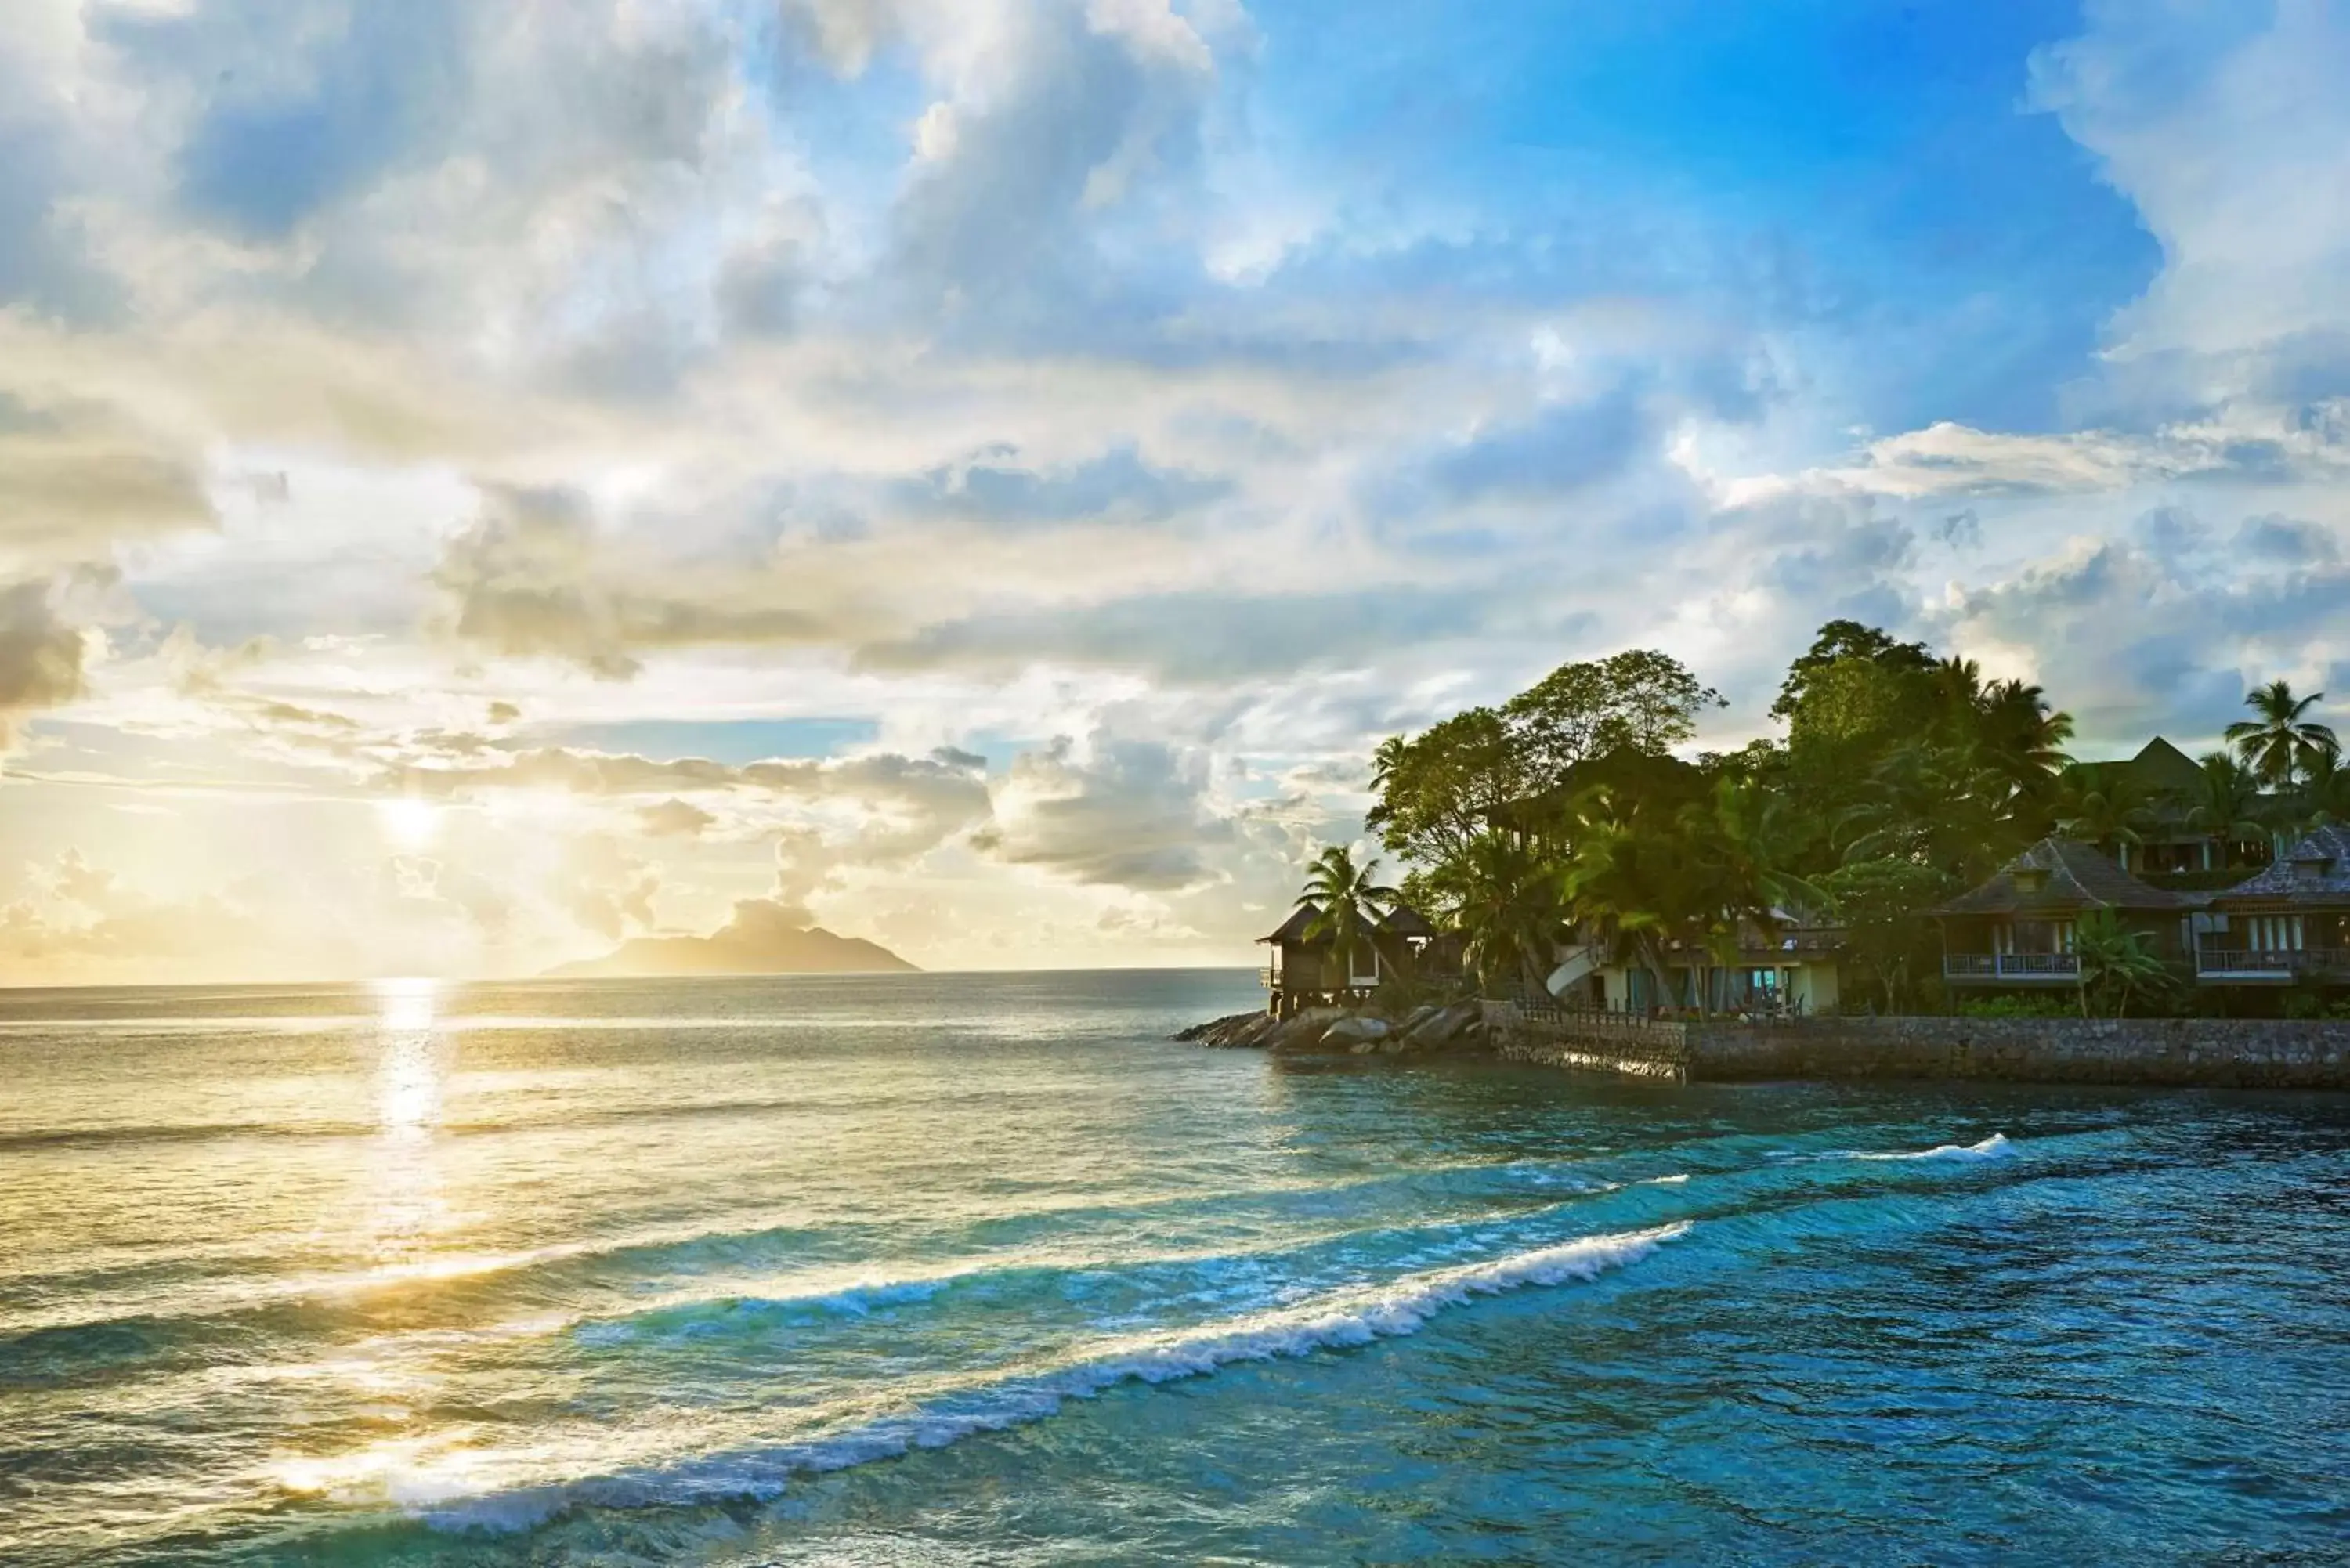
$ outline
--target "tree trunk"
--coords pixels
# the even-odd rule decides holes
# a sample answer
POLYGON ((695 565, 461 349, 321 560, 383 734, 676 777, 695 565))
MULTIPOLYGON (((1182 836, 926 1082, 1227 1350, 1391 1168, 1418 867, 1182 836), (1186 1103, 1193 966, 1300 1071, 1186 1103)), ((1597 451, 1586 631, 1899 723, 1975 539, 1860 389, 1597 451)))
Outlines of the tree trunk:
POLYGON ((1635 947, 1643 967, 1651 975, 1652 984, 1650 1012, 1655 1012, 1659 1006, 1659 1001, 1666 988, 1665 971, 1650 940, 1644 935, 1636 939, 1635 947))

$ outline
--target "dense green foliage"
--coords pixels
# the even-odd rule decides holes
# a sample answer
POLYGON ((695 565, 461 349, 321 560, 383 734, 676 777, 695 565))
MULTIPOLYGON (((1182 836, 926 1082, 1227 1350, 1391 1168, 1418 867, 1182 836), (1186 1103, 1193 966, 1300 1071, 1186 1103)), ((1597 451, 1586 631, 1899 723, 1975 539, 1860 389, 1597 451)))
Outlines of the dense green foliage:
POLYGON ((1376 881, 1377 859, 1357 865, 1347 846, 1336 846, 1326 848, 1309 868, 1309 877, 1296 906, 1316 910, 1305 932, 1312 940, 1329 939, 1343 965, 1358 954, 1375 929, 1378 918, 1397 901, 1397 891, 1376 881))
MULTIPOLYGON (((1938 935, 1928 912, 2054 831, 2116 853, 2199 835, 2219 839, 2225 866, 2183 871, 2211 878, 2266 859, 2283 837, 2313 822, 2350 819, 2350 774, 2334 737, 2282 680, 2247 696, 2254 718, 2229 731, 2235 753, 2214 753, 2194 766, 2170 753, 2156 790, 2123 763, 2075 765, 2065 753, 2074 724, 2035 684, 1985 679, 1977 666, 1851 620, 1835 620, 1791 666, 1771 710, 1784 736, 1685 760, 1701 716, 1723 699, 1669 655, 1643 649, 1561 667, 1504 703, 1470 710, 1378 748, 1369 827, 1408 869, 1400 896, 1460 935, 1471 972, 1489 987, 1534 989, 1570 932, 1661 977, 1670 955, 1725 964, 1790 919, 1841 924, 1854 1000, 1893 1012, 1941 1004, 1938 935)), ((2168 1001, 2176 982, 2129 933, 2088 921, 2080 928, 2084 976, 2074 1007, 2117 1012, 2168 1001)), ((1328 909, 1369 909, 1385 894, 1341 850, 1319 860, 1308 895, 1328 909)), ((1357 916, 1326 914, 1330 934, 1360 930, 1357 916)))

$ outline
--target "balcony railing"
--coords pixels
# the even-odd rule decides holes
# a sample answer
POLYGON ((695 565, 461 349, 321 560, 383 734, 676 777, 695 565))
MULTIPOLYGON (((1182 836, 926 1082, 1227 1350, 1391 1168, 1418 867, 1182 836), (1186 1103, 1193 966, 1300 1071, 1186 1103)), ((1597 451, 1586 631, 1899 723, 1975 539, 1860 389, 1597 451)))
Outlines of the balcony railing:
POLYGON ((1944 959, 1945 978, 1962 981, 2028 982, 2076 982, 2080 975, 2079 955, 2071 953, 2037 954, 1949 954, 1944 959))
POLYGON ((2279 950, 2207 949, 2196 952, 2196 967, 2199 977, 2231 977, 2288 980, 2305 975, 2350 973, 2350 950, 2322 948, 2279 950))

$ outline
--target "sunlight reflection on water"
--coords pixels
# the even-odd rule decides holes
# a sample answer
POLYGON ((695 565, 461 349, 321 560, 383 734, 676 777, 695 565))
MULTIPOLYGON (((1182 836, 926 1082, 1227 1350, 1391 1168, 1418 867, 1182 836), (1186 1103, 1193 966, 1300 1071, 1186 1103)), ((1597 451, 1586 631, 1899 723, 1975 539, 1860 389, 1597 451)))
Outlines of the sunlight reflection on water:
POLYGON ((370 1160, 373 1189, 369 1201, 377 1264, 412 1263, 446 1220, 435 1140, 443 1103, 445 1043, 438 1026, 438 986, 430 978, 381 981, 374 986, 380 1013, 373 1094, 379 1133, 370 1160))

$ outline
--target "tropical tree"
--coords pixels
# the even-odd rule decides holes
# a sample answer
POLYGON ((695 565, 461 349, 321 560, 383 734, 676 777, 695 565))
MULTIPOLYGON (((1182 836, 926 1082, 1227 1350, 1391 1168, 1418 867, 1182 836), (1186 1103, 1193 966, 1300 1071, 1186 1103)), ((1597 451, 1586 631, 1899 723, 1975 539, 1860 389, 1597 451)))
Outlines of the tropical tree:
POLYGON ((1895 857, 1942 869, 1963 882, 1978 881, 2042 835, 2043 816, 2022 787, 2001 768, 1987 763, 1977 748, 1921 742, 1891 753, 1874 771, 1866 796, 1842 813, 1837 826, 1845 863, 1895 857))
POLYGON ((1556 786, 1577 763, 1613 752, 1629 751, 1659 757, 1694 737, 1698 717, 1704 710, 1724 706, 1726 701, 1670 655, 1649 649, 1630 649, 1601 660, 1565 663, 1505 704, 1501 711, 1519 742, 1530 773, 1543 788, 1556 786))
POLYGON ((1817 885, 1846 929, 1846 953, 1876 981, 1886 1012, 1898 1013, 1917 1002, 1918 976, 1933 971, 1939 946, 1927 911, 1960 889, 1960 883, 1946 871, 1907 859, 1890 857, 1858 861, 1841 866, 1818 879, 1817 885))
POLYGON ((2047 798, 2071 760, 2063 749, 2074 736, 2074 721, 2068 713, 2054 710, 2040 687, 2017 680, 1996 681, 1979 690, 1973 701, 1976 738, 1988 762, 2027 797, 2047 798))
POLYGON ((1686 877, 1677 839, 1631 811, 1618 812, 1618 801, 1607 790, 1595 790, 1576 804, 1584 826, 1563 877, 1563 890, 1573 917, 1620 962, 1634 962, 1652 977, 1652 997, 1667 994, 1667 973, 1662 952, 1682 921, 1686 877))
POLYGON ((2133 992, 2160 989, 2169 981, 2168 970, 2150 950, 2146 934, 2126 928, 2110 909, 2098 909, 2082 917, 2074 928, 2074 950, 2078 961, 2078 989, 2082 1017, 2090 1017, 2092 992, 2115 995, 2116 1016, 2125 1016, 2133 992))
POLYGON ((2289 683, 2280 678, 2247 694, 2245 703, 2257 717, 2229 725, 2224 735, 2259 780, 2272 786, 2284 786, 2319 768, 2327 760, 2340 757, 2340 741, 2332 728, 2306 718, 2307 712, 2324 698, 2323 692, 2297 699, 2289 683))
POLYGON ((2304 777, 2295 826, 2304 830, 2310 827, 2350 822, 2350 766, 2337 754, 2322 757, 2304 777))
POLYGON ((2272 831, 2262 819, 2265 805, 2255 775, 2227 752, 2213 752, 2199 759, 2200 780, 2195 791, 2185 798, 2185 824, 2191 830, 2214 836, 2225 848, 2266 842, 2272 831))
POLYGON ((1655 650, 1631 649, 1599 660, 1565 663, 1498 708, 1477 707, 1440 722, 1418 735, 1388 739, 1374 756, 1374 804, 1366 819, 1388 851, 1426 870, 1465 854, 1470 844, 1498 823, 1521 833, 1555 827, 1556 806, 1574 790, 1576 769, 1608 755, 1662 758, 1694 736, 1698 715, 1723 700, 1676 659, 1655 650))
POLYGON ((1461 854, 1469 844, 1489 829, 1496 814, 1532 790, 1518 742, 1497 710, 1478 707, 1442 721, 1415 737, 1390 737, 1375 751, 1373 785, 1376 800, 1366 819, 1387 849, 1423 867, 1434 867, 1461 854))
POLYGON ((2069 837, 2097 845, 2131 846, 2142 844, 2144 834, 2157 826, 2157 813, 2147 800, 2123 779, 2101 785, 2095 774, 2076 773, 2068 775, 2057 804, 2057 829, 2069 837))
POLYGON ((1513 980, 1537 994, 1543 991, 1551 960, 1568 928, 1559 873, 1522 837, 1489 832, 1470 843, 1460 857, 1428 875, 1425 882, 1440 919, 1464 937, 1463 961, 1487 987, 1513 980))
POLYGON ((1317 910, 1304 932, 1310 940, 1329 940, 1341 965, 1350 965, 1352 958, 1375 929, 1381 914, 1393 908, 1399 897, 1394 889, 1375 881, 1378 862, 1375 857, 1357 865, 1347 846, 1329 846, 1308 866, 1309 875, 1295 906, 1317 910))
POLYGON ((1834 901, 1818 885, 1792 870, 1802 833, 1794 804, 1784 795, 1732 776, 1718 777, 1708 799, 1682 809, 1681 827, 1700 847, 1725 909, 1744 915, 1767 933, 1774 931, 1780 910, 1809 912, 1828 910, 1834 901))

